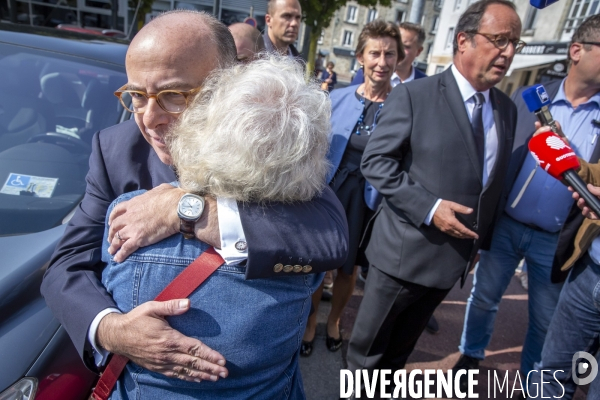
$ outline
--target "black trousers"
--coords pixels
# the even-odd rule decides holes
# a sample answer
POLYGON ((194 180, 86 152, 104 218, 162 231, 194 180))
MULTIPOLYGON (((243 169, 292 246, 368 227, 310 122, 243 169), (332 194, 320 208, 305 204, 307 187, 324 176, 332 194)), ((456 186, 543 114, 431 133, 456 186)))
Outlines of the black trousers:
POLYGON ((442 289, 430 288, 398 279, 381 271, 371 264, 364 292, 364 296, 357 315, 349 345, 347 357, 349 370, 362 369, 389 369, 393 370, 403 369, 409 356, 413 350, 428 321, 436 308, 447 295, 450 289, 442 289))

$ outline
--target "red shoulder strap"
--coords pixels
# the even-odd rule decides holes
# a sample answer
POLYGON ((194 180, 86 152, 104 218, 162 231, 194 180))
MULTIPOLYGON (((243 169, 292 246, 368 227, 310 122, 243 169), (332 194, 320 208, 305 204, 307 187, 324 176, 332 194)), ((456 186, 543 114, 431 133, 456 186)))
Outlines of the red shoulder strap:
MULTIPOLYGON (((164 301, 182 298, 186 298, 208 278, 224 261, 220 255, 211 247, 203 253, 187 267, 160 293, 156 296, 155 301, 164 301)), ((120 355, 114 354, 93 391, 92 396, 93 400, 108 400, 109 397, 121 373, 129 360, 125 357, 120 355)))

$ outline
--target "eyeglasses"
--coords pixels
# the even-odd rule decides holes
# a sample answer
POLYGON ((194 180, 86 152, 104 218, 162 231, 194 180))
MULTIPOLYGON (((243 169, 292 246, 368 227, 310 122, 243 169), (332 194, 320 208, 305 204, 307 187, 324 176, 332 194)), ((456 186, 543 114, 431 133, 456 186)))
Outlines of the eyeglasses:
POLYGON ((579 43, 587 45, 593 45, 600 46, 600 42, 583 41, 579 43))
POLYGON ((483 36, 489 40, 495 47, 501 50, 505 50, 508 47, 509 43, 512 43, 514 48, 515 53, 520 53, 525 46, 526 42, 516 39, 511 40, 507 37, 503 35, 498 35, 483 33, 475 31, 469 31, 465 33, 478 34, 483 36))
POLYGON ((133 113, 144 113, 150 98, 155 98, 159 106, 165 111, 172 114, 181 114, 187 107, 189 98, 199 92, 201 87, 195 88, 188 91, 166 90, 161 91, 155 94, 149 94, 145 92, 136 90, 126 90, 126 84, 113 93, 119 99, 124 108, 133 113))

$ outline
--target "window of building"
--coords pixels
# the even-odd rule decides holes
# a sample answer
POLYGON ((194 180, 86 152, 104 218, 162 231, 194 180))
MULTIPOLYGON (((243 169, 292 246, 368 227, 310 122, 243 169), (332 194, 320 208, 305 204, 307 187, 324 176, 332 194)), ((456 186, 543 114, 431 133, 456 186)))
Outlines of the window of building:
POLYGON ((437 31, 439 23, 439 15, 438 17, 437 15, 433 17, 433 19, 431 27, 431 33, 435 34, 437 31))
POLYGON ((538 9, 534 7, 529 7, 529 8, 525 21, 523 28, 524 34, 526 33, 533 34, 533 32, 526 32, 529 31, 533 31, 535 25, 537 14, 538 9))
POLYGON ((444 71, 444 67, 443 65, 440 65, 436 66, 435 70, 435 74, 438 74, 444 71))
POLYGON ((356 23, 357 21, 358 8, 355 6, 349 6, 347 7, 346 20, 347 22, 356 23))
POLYGON ((433 46, 433 42, 429 42, 427 45, 427 47, 425 59, 428 59, 431 53, 433 46))
POLYGON ((318 44, 323 44, 324 40, 325 33, 326 32, 322 31, 320 36, 318 40, 318 44))
POLYGON ((455 3, 454 10, 459 10, 461 6, 462 2, 462 0, 455 0, 455 3))
POLYGON ((353 45, 353 35, 354 35, 352 31, 345 30, 343 33, 342 45, 348 47, 354 46, 353 45))
POLYGON ((378 13, 376 9, 370 9, 367 14, 367 18, 366 22, 369 23, 377 19, 378 13))
POLYGON ((454 32, 454 27, 450 27, 452 28, 449 28, 448 35, 446 41, 445 49, 451 49, 453 48, 454 32))
POLYGON ((573 35, 572 34, 577 27, 581 24, 586 17, 590 16, 599 12, 599 0, 574 0, 572 5, 571 10, 565 22, 564 33, 573 35))
POLYGON ((396 18, 395 22, 396 24, 400 24, 400 23, 404 22, 405 14, 405 12, 400 10, 396 10, 396 18))

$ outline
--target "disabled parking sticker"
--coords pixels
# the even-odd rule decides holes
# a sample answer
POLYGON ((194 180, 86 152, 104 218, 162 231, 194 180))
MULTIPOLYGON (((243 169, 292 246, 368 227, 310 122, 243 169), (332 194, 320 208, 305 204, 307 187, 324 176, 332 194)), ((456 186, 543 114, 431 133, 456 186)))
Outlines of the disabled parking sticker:
POLYGON ((14 173, 9 173, 8 178, 0 191, 0 193, 12 195, 29 196, 43 198, 51 198, 58 181, 58 178, 53 178, 33 176, 14 173))

